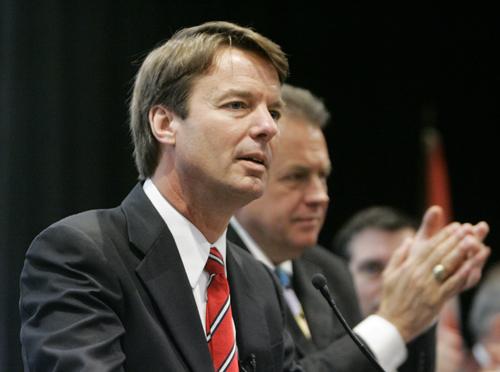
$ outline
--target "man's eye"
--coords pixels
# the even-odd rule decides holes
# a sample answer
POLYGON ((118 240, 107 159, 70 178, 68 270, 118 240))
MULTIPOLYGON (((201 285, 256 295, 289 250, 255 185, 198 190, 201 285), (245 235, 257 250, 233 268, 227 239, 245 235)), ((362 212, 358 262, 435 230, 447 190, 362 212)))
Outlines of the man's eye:
POLYGON ((299 181, 304 179, 308 176, 306 174, 302 173, 292 173, 285 176, 285 179, 292 181, 299 181))
POLYGON ((238 101, 233 101, 235 102, 230 102, 225 105, 227 107, 234 110, 237 110, 246 108, 246 104, 244 102, 238 101))
POLYGON ((278 121, 279 120, 281 116, 281 112, 280 112, 276 110, 271 110, 269 111, 271 116, 272 116, 275 121, 278 121))
POLYGON ((374 262, 369 262, 371 263, 366 263, 360 266, 360 272, 364 273, 368 275, 373 276, 381 274, 384 269, 384 265, 380 263, 374 262))

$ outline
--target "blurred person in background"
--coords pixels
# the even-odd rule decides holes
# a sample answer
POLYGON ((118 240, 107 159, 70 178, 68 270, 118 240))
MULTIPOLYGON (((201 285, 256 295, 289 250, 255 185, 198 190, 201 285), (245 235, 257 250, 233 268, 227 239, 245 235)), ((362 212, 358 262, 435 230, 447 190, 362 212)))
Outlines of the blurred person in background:
MULTIPOLYGON (((383 272, 396 249, 407 239, 415 236, 418 226, 416 220, 400 210, 387 206, 373 206, 361 210, 354 214, 339 230, 334 239, 333 246, 334 252, 345 258, 352 274, 360 305, 364 316, 376 313, 380 305, 382 290, 383 272)), ((463 372, 472 370, 471 355, 462 336, 460 324, 460 314, 458 297, 453 297, 447 301, 440 313, 437 331, 437 364, 436 371, 441 372, 463 372)))
POLYGON ((487 271, 484 279, 480 284, 473 298, 469 315, 468 324, 472 336, 473 346, 473 353, 478 365, 478 370, 482 372, 491 371, 500 371, 500 263, 496 263, 487 271))
POLYGON ((267 266, 275 271, 282 281, 288 306, 288 327, 295 341, 301 362, 307 371, 373 371, 373 367, 357 348, 320 294, 311 284, 311 277, 318 272, 325 276, 339 308, 355 332, 375 355, 380 364, 388 371, 434 371, 435 359, 435 342, 433 329, 429 329, 444 301, 477 281, 489 250, 481 242, 489 229, 484 222, 474 227, 457 223, 444 226, 442 209, 435 207, 428 209, 418 233, 408 244, 401 247, 387 270, 382 305, 374 315, 362 320, 350 273, 345 262, 324 248, 317 245, 318 235, 322 227, 329 202, 327 180, 332 167, 322 127, 328 122, 329 114, 323 102, 307 90, 286 84, 282 88, 282 98, 285 104, 282 117, 279 122, 280 134, 273 141, 273 158, 264 195, 237 211, 228 231, 228 238, 247 249, 267 266), (438 280, 433 275, 433 268, 441 262, 448 267, 447 277, 438 280), (472 254, 470 262, 466 257, 468 250, 472 254))

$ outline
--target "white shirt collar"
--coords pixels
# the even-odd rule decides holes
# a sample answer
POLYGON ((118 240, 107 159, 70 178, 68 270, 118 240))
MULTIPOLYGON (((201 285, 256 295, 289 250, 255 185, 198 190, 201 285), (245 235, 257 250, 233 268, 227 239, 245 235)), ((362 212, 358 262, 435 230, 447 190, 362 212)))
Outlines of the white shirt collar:
POLYGON ((167 225, 174 239, 191 286, 193 288, 196 286, 204 269, 209 253, 211 247, 216 247, 226 261, 226 236, 227 228, 223 233, 213 244, 209 243, 201 232, 187 219, 174 208, 161 194, 151 179, 147 179, 143 186, 144 192, 167 225))
MULTIPOLYGON (((250 252, 255 258, 263 263, 273 271, 277 265, 275 265, 260 247, 234 216, 230 219, 230 224, 242 240, 250 252)), ((289 275, 293 275, 293 268, 291 260, 287 260, 278 265, 282 269, 289 275)))

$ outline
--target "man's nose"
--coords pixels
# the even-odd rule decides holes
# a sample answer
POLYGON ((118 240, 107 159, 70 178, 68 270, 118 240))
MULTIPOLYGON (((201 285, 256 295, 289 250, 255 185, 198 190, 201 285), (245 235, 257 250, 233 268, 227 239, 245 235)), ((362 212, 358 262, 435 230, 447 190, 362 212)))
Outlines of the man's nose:
POLYGON ((256 110, 254 121, 250 130, 250 134, 253 138, 258 139, 265 142, 269 142, 278 132, 278 128, 276 120, 269 111, 268 107, 263 107, 256 110))
POLYGON ((312 204, 328 204, 329 200, 328 189, 325 179, 319 176, 313 176, 307 186, 306 193, 306 202, 312 204))

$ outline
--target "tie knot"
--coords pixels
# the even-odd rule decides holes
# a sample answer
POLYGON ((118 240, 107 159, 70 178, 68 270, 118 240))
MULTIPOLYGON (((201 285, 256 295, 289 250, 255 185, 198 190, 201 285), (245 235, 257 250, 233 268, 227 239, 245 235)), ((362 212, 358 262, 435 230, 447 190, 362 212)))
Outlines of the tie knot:
POLYGON ((209 256, 206 263, 205 268, 206 271, 211 274, 224 274, 224 261, 222 256, 218 250, 214 247, 213 246, 210 250, 209 256))
POLYGON ((290 280, 290 276, 282 269, 278 266, 275 268, 275 272, 283 288, 290 288, 291 286, 290 280))

